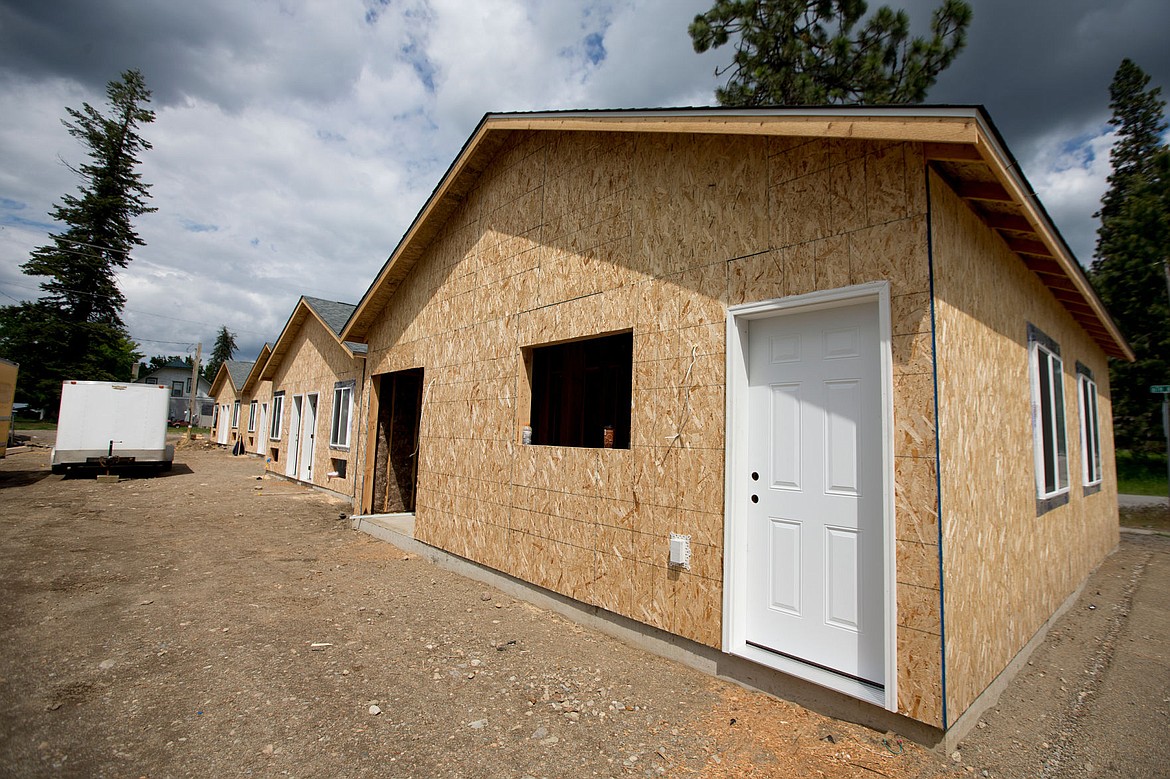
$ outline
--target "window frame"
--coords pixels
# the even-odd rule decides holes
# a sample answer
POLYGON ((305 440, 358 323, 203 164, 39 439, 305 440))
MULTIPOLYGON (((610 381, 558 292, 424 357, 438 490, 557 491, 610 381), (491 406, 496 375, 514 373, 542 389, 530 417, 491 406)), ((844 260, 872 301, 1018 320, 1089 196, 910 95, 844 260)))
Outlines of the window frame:
POLYGON ((231 429, 239 429, 239 420, 241 412, 241 401, 237 399, 233 403, 231 422, 231 429))
POLYGON ((1058 343, 1029 323, 1028 332, 1029 373, 1031 388, 1031 406, 1037 510, 1041 514, 1068 502, 1071 486, 1068 458, 1067 412, 1065 404, 1063 361, 1058 343))
POLYGON ((171 380, 171 388, 170 395, 172 398, 177 397, 183 397, 184 391, 184 382, 181 380, 171 380))
POLYGON ((348 450, 350 446, 350 441, 353 416, 353 405, 356 380, 351 380, 335 382, 331 414, 329 448, 348 450), (340 427, 341 417, 341 411, 344 406, 344 428, 340 427), (340 438, 344 432, 344 441, 340 438))
POLYGON ((283 419, 283 411, 285 395, 285 391, 280 391, 273 394, 271 409, 271 418, 269 426, 269 441, 281 441, 281 430, 283 419))
POLYGON ((249 402, 249 418, 247 432, 252 433, 256 432, 256 422, 258 407, 258 401, 254 399, 249 402))
POLYGON ((1082 462, 1082 485, 1086 495, 1100 490, 1103 482, 1103 463, 1101 455, 1100 432, 1099 391, 1091 370, 1078 361, 1076 365, 1078 381, 1078 408, 1080 415, 1080 423, 1082 462))

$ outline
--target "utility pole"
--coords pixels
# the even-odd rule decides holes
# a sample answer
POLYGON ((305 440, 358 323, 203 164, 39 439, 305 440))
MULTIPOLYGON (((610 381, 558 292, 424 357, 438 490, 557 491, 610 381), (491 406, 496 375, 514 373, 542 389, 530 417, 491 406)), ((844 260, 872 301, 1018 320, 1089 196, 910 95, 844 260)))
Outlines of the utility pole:
POLYGON ((201 360, 202 342, 197 343, 197 351, 193 365, 192 376, 192 387, 189 400, 188 421, 187 440, 193 439, 193 429, 198 388, 200 365, 201 360))

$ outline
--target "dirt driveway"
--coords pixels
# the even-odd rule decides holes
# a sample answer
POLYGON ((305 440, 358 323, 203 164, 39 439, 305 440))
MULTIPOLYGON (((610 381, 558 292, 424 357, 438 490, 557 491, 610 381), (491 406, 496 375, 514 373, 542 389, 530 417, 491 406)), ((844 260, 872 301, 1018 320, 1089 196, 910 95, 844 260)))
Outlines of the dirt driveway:
POLYGON ((1009 776, 1028 768, 1043 735, 1023 733, 1036 712, 995 715, 972 743, 982 762, 955 762, 888 735, 830 719, 712 678, 636 649, 453 574, 349 528, 346 505, 287 483, 263 478, 259 462, 197 447, 181 449, 172 474, 111 484, 48 475, 45 449, 16 453, 0 465, 0 775, 102 777, 238 776, 393 777, 724 776, 927 777, 946 775, 1009 776))

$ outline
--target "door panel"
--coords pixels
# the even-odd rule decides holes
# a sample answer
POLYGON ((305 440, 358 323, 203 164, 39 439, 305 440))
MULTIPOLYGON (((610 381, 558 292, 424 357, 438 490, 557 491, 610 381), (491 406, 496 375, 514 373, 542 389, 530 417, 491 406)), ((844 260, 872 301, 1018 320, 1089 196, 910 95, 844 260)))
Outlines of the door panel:
POLYGON ((747 354, 748 389, 747 462, 736 492, 743 496, 747 538, 746 640, 754 646, 881 686, 884 676, 882 425, 881 363, 876 303, 860 303, 750 321, 747 354))

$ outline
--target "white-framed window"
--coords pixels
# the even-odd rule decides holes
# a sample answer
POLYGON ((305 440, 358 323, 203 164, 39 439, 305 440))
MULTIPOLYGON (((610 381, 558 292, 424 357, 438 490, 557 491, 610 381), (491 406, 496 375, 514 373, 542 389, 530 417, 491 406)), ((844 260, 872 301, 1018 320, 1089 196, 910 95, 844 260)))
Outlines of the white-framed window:
POLYGON ((1078 378, 1078 399, 1080 415, 1083 486, 1087 488, 1099 486, 1102 482, 1103 472, 1100 445, 1098 402, 1098 390, 1090 369, 1078 362, 1076 367, 1078 378))
POLYGON ((182 397, 184 390, 184 382, 181 380, 171 382, 171 397, 182 397))
POLYGON ((273 441, 279 441, 281 438, 281 431, 283 411, 284 391, 274 393, 272 404, 272 417, 269 435, 269 439, 273 441))
POLYGON ((147 377, 143 382, 150 385, 157 385, 158 381, 157 377, 147 377))
POLYGON ((258 407, 258 400, 251 400, 249 406, 249 411, 248 432, 251 433, 255 432, 258 407))
POLYGON ((339 382, 334 386, 330 442, 330 447, 349 448, 350 422, 352 411, 353 393, 355 382, 351 380, 346 382, 339 382))
POLYGON ((189 378, 185 380, 185 392, 188 396, 191 394, 192 384, 192 380, 189 378))
POLYGON ((241 401, 235 400, 233 406, 231 424, 231 428, 235 429, 239 427, 239 422, 241 407, 241 401))
POLYGON ((1063 367, 1058 344, 1033 326, 1028 329, 1032 392, 1032 413, 1038 507, 1043 512, 1067 501, 1069 486, 1068 453, 1063 382, 1063 367))

